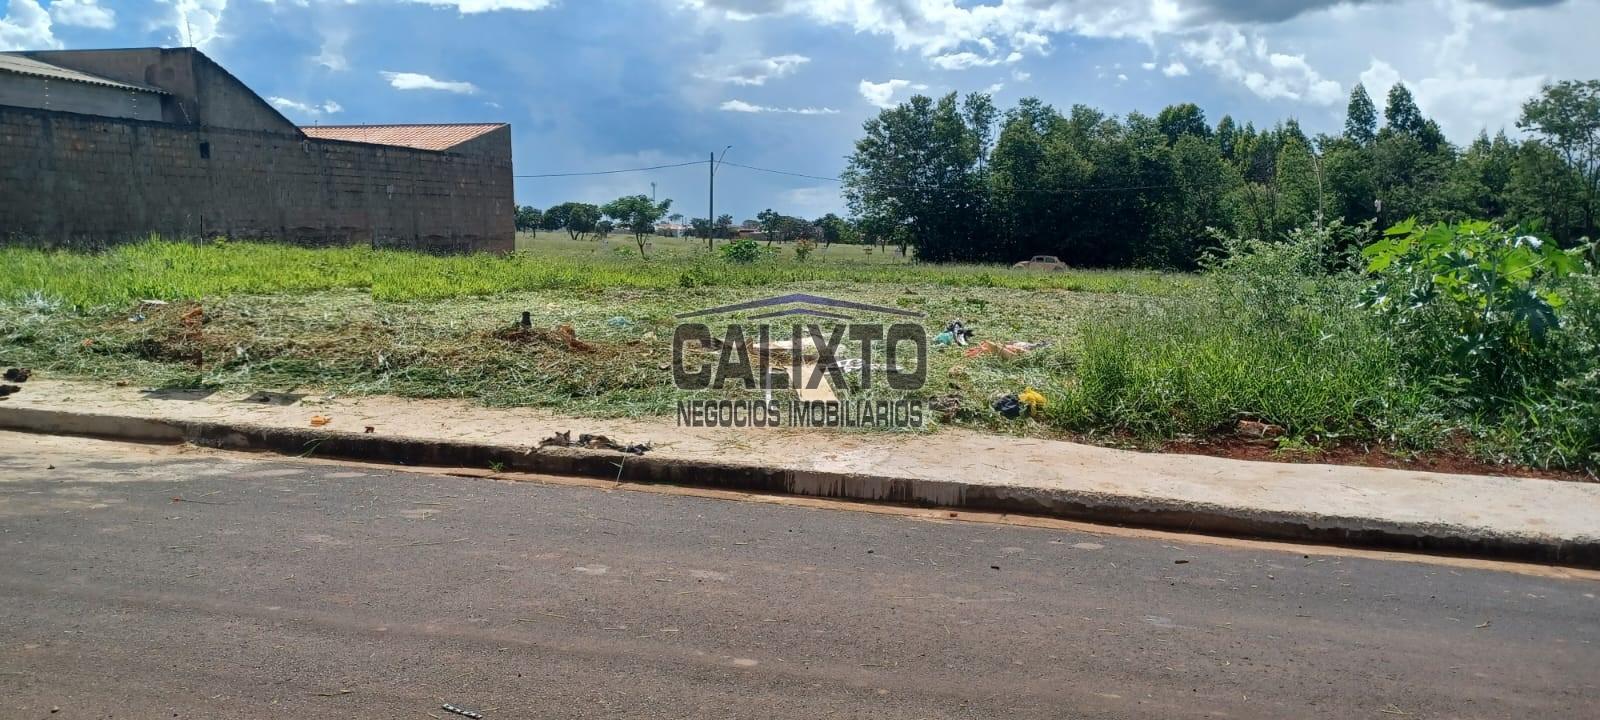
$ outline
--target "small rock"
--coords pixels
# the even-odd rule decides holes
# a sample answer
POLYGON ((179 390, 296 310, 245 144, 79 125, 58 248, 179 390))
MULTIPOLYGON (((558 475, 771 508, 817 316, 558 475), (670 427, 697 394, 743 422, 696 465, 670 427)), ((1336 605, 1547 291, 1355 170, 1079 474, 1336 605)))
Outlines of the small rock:
POLYGON ((1265 439, 1281 437, 1286 433, 1284 428, 1277 425, 1251 420, 1239 420, 1235 432, 1239 436, 1252 439, 1265 439))
POLYGON ((32 371, 28 368, 18 368, 14 367, 6 370, 2 378, 9 382, 23 383, 30 379, 32 371))

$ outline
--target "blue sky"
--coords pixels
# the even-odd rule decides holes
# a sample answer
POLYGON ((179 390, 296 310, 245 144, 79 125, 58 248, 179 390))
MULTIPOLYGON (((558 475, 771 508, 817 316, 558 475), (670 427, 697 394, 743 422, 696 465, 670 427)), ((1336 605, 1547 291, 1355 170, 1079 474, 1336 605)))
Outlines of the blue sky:
MULTIPOLYGON (((0 49, 74 48, 196 45, 301 124, 505 121, 513 124, 517 174, 617 169, 697 160, 730 144, 729 161, 820 176, 837 176, 864 119, 916 92, 992 90, 1002 108, 1029 94, 1061 107, 1081 102, 1118 114, 1195 101, 1213 122, 1224 114, 1265 125, 1293 116, 1312 132, 1338 130, 1347 93, 1359 81, 1377 96, 1402 79, 1454 140, 1465 141, 1482 129, 1513 128, 1518 106, 1545 81, 1600 77, 1600 53, 1586 35, 1600 25, 1600 2, 1589 0, 1389 0, 1365 2, 1310 0, 53 0, 0 0, 0 49)), ((706 213, 704 165, 637 174, 517 181, 518 202, 543 207, 566 200, 603 202, 623 194, 658 192, 691 217, 706 213)), ((767 207, 809 217, 843 209, 834 183, 725 167, 718 177, 718 210, 744 219, 767 207)))

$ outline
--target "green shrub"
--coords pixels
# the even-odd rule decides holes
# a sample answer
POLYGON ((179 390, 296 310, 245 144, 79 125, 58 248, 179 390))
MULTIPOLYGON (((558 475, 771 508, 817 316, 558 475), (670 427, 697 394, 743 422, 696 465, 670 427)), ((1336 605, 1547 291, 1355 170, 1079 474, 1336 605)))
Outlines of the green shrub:
POLYGON ((1050 421, 1076 431, 1121 432, 1152 438, 1230 432, 1239 419, 1254 419, 1282 426, 1294 437, 1382 439, 1405 446, 1430 443, 1429 424, 1415 421, 1423 413, 1420 393, 1395 372, 1399 362, 1379 320, 1355 306, 1361 282, 1352 271, 1326 272, 1331 230, 1294 232, 1286 243, 1225 239, 1223 256, 1208 262, 1206 281, 1175 298, 1148 302, 1140 311, 1103 320, 1086 329, 1075 367, 1066 368, 1060 392, 1064 400, 1051 406, 1050 421))
POLYGON ((1451 394, 1474 397, 1490 404, 1513 401, 1526 393, 1540 391, 1569 371, 1567 360, 1553 351, 1562 326, 1561 309, 1567 302, 1563 281, 1585 270, 1585 249, 1563 250, 1554 244, 1478 221, 1418 227, 1412 220, 1388 229, 1383 238, 1361 251, 1374 278, 1363 303, 1384 316, 1411 365, 1451 394))
POLYGON ((813 240, 803 238, 795 242, 794 251, 797 262, 804 262, 816 248, 818 244, 813 240))
POLYGON ((757 262, 762 256, 762 249, 753 239, 743 238, 722 245, 718 250, 720 256, 726 263, 749 264, 757 262))

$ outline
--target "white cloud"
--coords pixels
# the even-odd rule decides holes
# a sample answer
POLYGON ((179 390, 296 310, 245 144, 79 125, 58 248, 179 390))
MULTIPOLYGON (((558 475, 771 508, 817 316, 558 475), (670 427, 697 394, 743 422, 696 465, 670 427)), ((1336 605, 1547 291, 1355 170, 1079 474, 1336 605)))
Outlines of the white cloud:
POLYGON ((780 193, 781 202, 780 206, 786 212, 807 218, 817 218, 829 212, 843 213, 844 209, 838 186, 812 186, 788 189, 780 193))
POLYGON ((965 51, 931 57, 929 61, 938 68, 949 70, 957 70, 975 67, 987 67, 999 64, 1005 59, 992 56, 988 57, 965 51))
POLYGON ((743 86, 761 86, 771 79, 781 78, 794 73, 803 65, 810 62, 810 58, 802 55, 791 54, 744 61, 720 70, 697 73, 696 78, 743 86))
POLYGON ((408 0, 413 3, 456 8, 461 14, 471 14, 505 10, 538 11, 552 6, 552 0, 408 0))
POLYGON ((856 32, 889 36, 897 49, 912 49, 929 58, 952 53, 969 44, 984 46, 992 56, 1000 56, 998 38, 1003 39, 1009 50, 1043 53, 1049 49, 1049 33, 1069 33, 1090 37, 1148 39, 1159 32, 1171 31, 1199 13, 1180 9, 1176 0, 1006 0, 997 4, 980 4, 957 0, 684 0, 684 6, 730 20, 745 20, 768 15, 801 16, 823 24, 847 26, 856 32))
POLYGON ((1014 70, 1012 74, 1013 79, 1017 82, 1028 82, 1031 78, 1031 73, 1020 70, 1014 70))
POLYGON ((1179 46, 1186 55, 1226 77, 1244 84, 1251 92, 1264 99, 1301 101, 1321 105, 1333 105, 1343 97, 1343 90, 1338 82, 1326 79, 1306 62, 1304 56, 1270 52, 1265 39, 1261 37, 1248 38, 1236 28, 1222 28, 1211 31, 1203 40, 1187 40, 1179 46))
POLYGON ((174 29, 179 45, 204 49, 222 36, 220 28, 222 17, 227 5, 227 0, 161 0, 172 5, 173 9, 169 19, 174 29))
POLYGON ((879 83, 863 80, 858 84, 858 92, 870 103, 881 108, 894 107, 893 97, 899 90, 907 88, 921 90, 928 88, 923 84, 915 84, 908 80, 900 79, 892 79, 879 83))
POLYGON ((34 0, 10 0, 6 15, 0 18, 0 51, 11 50, 48 49, 59 48, 61 44, 52 33, 50 15, 34 0))
POLYGON ((1395 68, 1385 61, 1373 58, 1370 65, 1359 77, 1381 112, 1388 92, 1395 83, 1406 82, 1418 106, 1425 114, 1436 119, 1447 136, 1460 140, 1474 135, 1481 130, 1492 132, 1513 126, 1521 111, 1522 103, 1539 92, 1546 78, 1541 75, 1514 77, 1486 77, 1479 74, 1476 65, 1468 64, 1445 68, 1440 72, 1406 81, 1395 68))
POLYGON ((480 90, 470 82, 439 80, 425 74, 406 72, 398 72, 384 71, 380 74, 395 88, 401 90, 438 90, 461 94, 474 94, 480 90))
POLYGON ((63 25, 85 27, 97 29, 112 29, 115 25, 115 12, 99 5, 96 0, 54 0, 50 7, 50 13, 54 20, 63 25))
POLYGON ((1141 63, 1140 67, 1144 70, 1148 71, 1152 71, 1156 69, 1158 63, 1152 62, 1141 63))
MULTIPOLYGON (((1600 3, 1553 0, 1021 0, 661 0, 689 9, 712 27, 727 20, 781 19, 750 32, 753 37, 800 22, 882 37, 897 50, 917 55, 928 67, 951 70, 992 66, 1001 58, 1047 54, 1053 45, 1082 38, 1131 40, 1166 60, 1145 68, 1175 77, 1212 76, 1264 99, 1326 109, 1313 114, 1297 109, 1304 119, 1325 118, 1335 123, 1347 89, 1376 54, 1410 81, 1420 100, 1425 79, 1441 98, 1458 94, 1463 87, 1511 92, 1534 86, 1534 79, 1600 77, 1600 54, 1593 53, 1592 29, 1600 24, 1600 3), (1418 27, 1434 29, 1418 35, 1418 27)), ((1459 108, 1434 107, 1442 125, 1497 124, 1517 98, 1476 99, 1459 108), (1494 117, 1468 117, 1478 110, 1494 113, 1494 117)), ((1117 74, 1113 69, 1101 71, 1108 81, 1117 74)))
POLYGON ((838 114, 839 110, 828 108, 806 107, 802 108, 765 106, 753 104, 740 100, 735 99, 724 102, 720 107, 722 111, 748 113, 770 113, 812 115, 825 115, 838 114))
POLYGON ((1375 102, 1381 107, 1385 96, 1393 85, 1400 81, 1400 76, 1393 66, 1374 57, 1368 69, 1361 74, 1359 79, 1375 102))
POLYGON ((302 116, 317 117, 328 114, 334 114, 342 112, 342 106, 337 102, 329 100, 319 105, 310 104, 281 97, 274 96, 267 99, 270 104, 281 111, 297 114, 302 116))
POLYGON ((344 48, 348 40, 348 33, 340 30, 324 31, 322 44, 318 55, 312 58, 313 62, 334 72, 341 72, 349 69, 349 64, 344 52, 344 48))
POLYGON ((1005 83, 1001 82, 996 82, 986 87, 982 92, 991 95, 997 94, 1005 88, 1005 83))

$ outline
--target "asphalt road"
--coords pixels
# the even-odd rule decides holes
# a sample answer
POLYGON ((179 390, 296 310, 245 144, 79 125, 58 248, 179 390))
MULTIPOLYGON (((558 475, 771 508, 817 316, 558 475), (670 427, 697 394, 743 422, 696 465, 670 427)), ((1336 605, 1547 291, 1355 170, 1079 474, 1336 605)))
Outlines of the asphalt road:
POLYGON ((0 718, 445 717, 445 701, 498 717, 933 718, 1592 718, 1600 716, 1600 584, 1584 579, 1123 535, 914 519, 867 513, 501 481, 0 433, 0 718))

